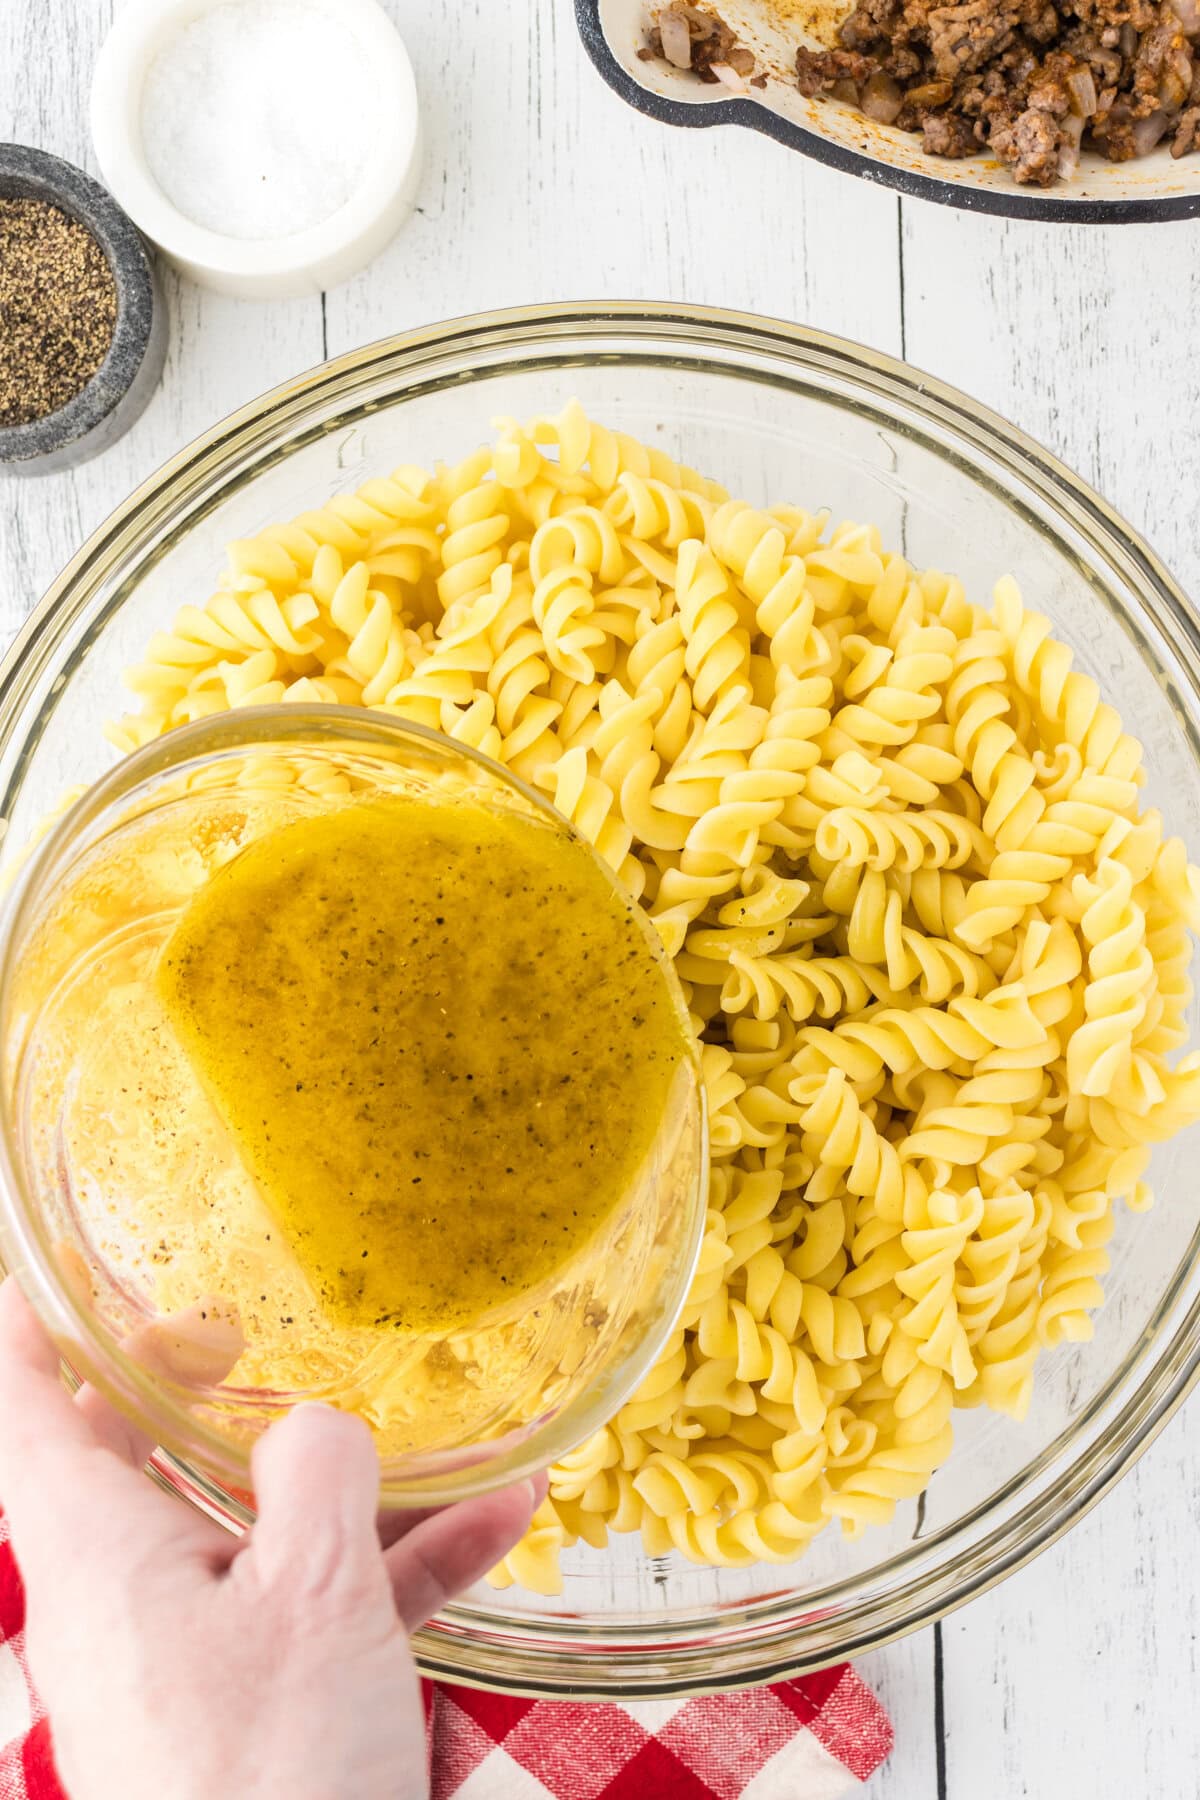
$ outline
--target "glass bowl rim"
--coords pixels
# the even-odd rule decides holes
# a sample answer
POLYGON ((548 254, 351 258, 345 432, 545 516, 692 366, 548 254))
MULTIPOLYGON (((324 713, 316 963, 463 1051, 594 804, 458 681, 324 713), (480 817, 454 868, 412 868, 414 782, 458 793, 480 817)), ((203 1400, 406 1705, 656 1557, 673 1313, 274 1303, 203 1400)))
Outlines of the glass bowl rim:
MULTIPOLYGON (((1161 559, 1100 495, 1034 439, 965 393, 887 354, 808 327, 738 311, 672 303, 575 301, 482 312, 388 337, 321 364, 265 394, 206 431, 149 477, 95 531, 50 587, 0 663, 0 757, 10 757, 15 726, 68 635, 95 595, 135 555, 160 546, 175 510, 188 511, 188 529, 241 480, 239 458, 257 456, 255 473, 322 431, 302 429, 326 404, 351 401, 372 379, 395 376, 398 400, 481 376, 610 362, 705 370, 770 383, 765 358, 786 366, 797 385, 805 373, 839 379, 884 410, 898 406, 1032 490, 1061 530, 1067 525, 1142 603, 1180 661, 1200 708, 1200 622, 1161 559), (197 497, 219 475, 225 486, 198 512, 197 497)), ((922 1550, 941 1545, 995 1505, 996 1496, 899 1560, 916 1571, 903 1586, 878 1593, 881 1572, 849 1578, 847 1587, 866 1590, 840 1613, 800 1617, 795 1596, 746 1601, 677 1641, 659 1625, 623 1622, 608 1629, 522 1619, 518 1628, 532 1644, 493 1633, 467 1603, 454 1605, 413 1640, 423 1671, 440 1679, 518 1694, 606 1698, 685 1694, 750 1685, 809 1671, 889 1642, 945 1616, 1051 1546, 1127 1471, 1200 1379, 1200 1297, 1193 1302, 1151 1367, 1123 1394, 1102 1432, 1039 1493, 956 1559, 947 1553, 930 1572, 919 1568, 922 1550), (606 1653, 574 1647, 590 1640, 606 1653)), ((170 1455, 157 1458, 157 1479, 232 1526, 247 1518, 170 1455)), ((1128 1374, 1128 1357, 1086 1416, 1090 1419, 1128 1374)), ((16 746, 21 766, 36 743, 36 735, 16 746)), ((1157 1310, 1178 1297, 1179 1275, 1157 1310)))

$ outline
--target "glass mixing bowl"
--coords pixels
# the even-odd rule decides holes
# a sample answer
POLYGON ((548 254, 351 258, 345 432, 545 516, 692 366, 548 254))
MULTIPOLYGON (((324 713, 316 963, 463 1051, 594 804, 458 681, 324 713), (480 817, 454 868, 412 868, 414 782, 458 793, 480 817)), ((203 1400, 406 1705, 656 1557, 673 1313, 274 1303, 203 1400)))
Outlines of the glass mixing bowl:
MULTIPOLYGON (((221 424, 160 471, 111 517, 67 568, 16 642, 0 674, 0 813, 16 846, 68 785, 93 780, 107 765, 101 723, 123 709, 118 677, 183 602, 207 597, 227 542, 289 517, 398 463, 459 456, 485 438, 492 416, 552 412, 572 394, 600 418, 661 446, 752 502, 787 500, 876 524, 913 562, 955 570, 979 599, 1008 571, 1120 707, 1146 747, 1147 801, 1200 850, 1200 633, 1182 594, 1150 550, 1089 490, 1036 445, 960 394, 888 358, 795 326, 726 313, 635 305, 545 307, 454 322, 364 348, 288 384, 221 424)), ((1021 1425, 977 1409, 957 1415, 955 1452, 920 1501, 901 1503, 891 1524, 849 1542, 827 1531, 796 1565, 727 1572, 645 1557, 631 1540, 568 1552, 561 1598, 478 1587, 417 1636, 426 1672, 520 1692, 643 1696, 736 1686, 822 1665, 928 1623, 1019 1566, 1068 1528, 1146 1446, 1194 1381, 1200 1361, 1200 1235, 1193 1137, 1163 1146, 1150 1168, 1159 1202, 1149 1217, 1118 1217, 1105 1305, 1092 1342, 1045 1354, 1030 1415, 1021 1425)), ((230 1523, 244 1517, 237 1504, 183 1463, 160 1458, 160 1478, 230 1523)))
POLYGON ((386 1504, 433 1506, 519 1479, 557 1460, 611 1418, 653 1367, 685 1298, 699 1248, 707 1196, 706 1122, 698 1054, 681 1059, 653 1120, 647 1152, 622 1180, 611 1210, 568 1260, 468 1323, 381 1331, 316 1302, 290 1232, 278 1227, 161 1001, 154 973, 190 903, 237 854, 287 828, 363 803, 400 800, 422 808, 425 822, 457 812, 475 839, 490 819, 572 843, 593 885, 639 932, 644 958, 682 1037, 688 1032, 684 994, 647 914, 629 902, 606 863, 542 797, 481 753, 421 727, 362 708, 292 704, 214 714, 149 743, 91 786, 25 863, 0 927, 0 1036, 5 1068, 0 1107, 0 1256, 21 1275, 72 1367, 104 1390, 150 1436, 226 1487, 248 1488, 253 1442, 283 1411, 311 1399, 362 1412, 375 1432, 386 1504))

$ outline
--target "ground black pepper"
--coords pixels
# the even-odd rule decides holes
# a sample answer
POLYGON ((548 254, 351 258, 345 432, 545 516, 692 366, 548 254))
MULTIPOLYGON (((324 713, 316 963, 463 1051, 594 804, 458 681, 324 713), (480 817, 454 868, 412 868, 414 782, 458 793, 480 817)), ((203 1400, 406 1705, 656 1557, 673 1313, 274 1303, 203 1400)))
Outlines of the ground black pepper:
POLYGON ((0 197, 0 426, 11 427, 44 418, 66 405, 96 373, 109 349, 116 328, 118 297, 112 270, 99 244, 84 226, 57 207, 40 199, 0 197))

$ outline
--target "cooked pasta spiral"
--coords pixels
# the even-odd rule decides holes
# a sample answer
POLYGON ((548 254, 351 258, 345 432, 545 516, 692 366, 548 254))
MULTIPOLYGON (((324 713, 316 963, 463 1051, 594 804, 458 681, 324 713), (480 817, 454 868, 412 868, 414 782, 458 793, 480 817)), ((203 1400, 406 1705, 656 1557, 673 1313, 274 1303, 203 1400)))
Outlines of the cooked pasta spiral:
POLYGON ((1117 1197, 1144 1212, 1149 1147, 1200 1117, 1200 1055, 1185 1055, 1192 933, 1200 927, 1200 875, 1156 812, 1140 810, 1141 750, 1091 679, 1006 578, 985 610, 945 573, 914 570, 867 527, 785 505, 750 507, 667 455, 594 422, 574 401, 555 418, 499 422, 497 443, 432 473, 409 467, 235 546, 207 605, 186 605, 127 677, 139 708, 112 730, 123 750, 206 713, 266 701, 323 700, 378 707, 472 744, 541 788, 647 907, 678 970, 700 1042, 710 1121, 711 1175, 706 1228, 687 1304, 656 1366, 609 1424, 559 1463, 530 1530, 492 1579, 556 1592, 562 1549, 637 1530, 649 1552, 732 1566, 794 1559, 831 1520, 855 1535, 921 1491, 951 1450, 953 1408, 981 1404, 1021 1417, 1042 1348, 1085 1337, 1101 1297, 1117 1197))

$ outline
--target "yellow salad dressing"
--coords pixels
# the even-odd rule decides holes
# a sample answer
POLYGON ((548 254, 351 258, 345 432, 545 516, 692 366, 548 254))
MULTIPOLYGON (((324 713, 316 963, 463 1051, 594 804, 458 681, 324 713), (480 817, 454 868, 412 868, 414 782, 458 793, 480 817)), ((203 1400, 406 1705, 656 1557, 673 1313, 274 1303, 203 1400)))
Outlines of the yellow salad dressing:
POLYGON ((251 842, 194 894, 161 951, 155 981, 160 1002, 329 1319, 339 1326, 441 1331, 470 1322, 561 1270, 613 1211, 652 1144, 674 1074, 687 1052, 686 1025, 633 910, 581 846, 539 823, 472 804, 380 796, 286 824, 251 842))

